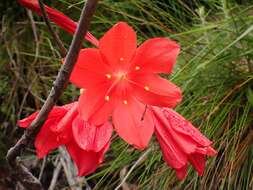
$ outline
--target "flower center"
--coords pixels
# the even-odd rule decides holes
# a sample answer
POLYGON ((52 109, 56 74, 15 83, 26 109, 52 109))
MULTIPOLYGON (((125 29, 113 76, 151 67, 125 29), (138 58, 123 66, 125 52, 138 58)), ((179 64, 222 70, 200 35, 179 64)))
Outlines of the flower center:
POLYGON ((114 74, 114 75, 118 80, 119 81, 123 80, 127 78, 127 72, 123 71, 119 71, 114 74))

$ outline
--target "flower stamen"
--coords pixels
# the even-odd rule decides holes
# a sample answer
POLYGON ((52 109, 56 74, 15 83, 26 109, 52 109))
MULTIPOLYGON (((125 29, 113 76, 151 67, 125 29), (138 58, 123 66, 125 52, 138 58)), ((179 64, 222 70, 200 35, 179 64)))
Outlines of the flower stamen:
POLYGON ((147 91, 149 91, 151 89, 147 86, 146 86, 143 88, 147 91))
POLYGON ((139 66, 135 66, 135 70, 140 70, 140 67, 139 66))
POLYGON ((85 91, 84 90, 82 87, 80 90, 80 94, 81 94, 85 91))
POLYGON ((110 100, 110 96, 106 95, 105 98, 106 101, 109 101, 110 100))

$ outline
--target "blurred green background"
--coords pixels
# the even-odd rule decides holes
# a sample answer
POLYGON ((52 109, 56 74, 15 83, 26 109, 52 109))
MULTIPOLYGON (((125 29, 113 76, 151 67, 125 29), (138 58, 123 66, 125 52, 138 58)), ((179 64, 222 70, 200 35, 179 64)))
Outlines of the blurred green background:
MULTIPOLYGON (((220 153, 214 158, 208 158, 204 177, 199 177, 190 167, 187 178, 183 181, 178 181, 174 171, 166 165, 162 159, 161 150, 154 139, 150 144, 150 152, 146 153, 135 150, 117 137, 114 140, 103 164, 95 173, 85 178, 78 178, 78 187, 111 190, 118 186, 134 164, 142 155, 146 155, 136 165, 123 185, 122 190, 140 189, 147 190, 188 189, 240 189, 244 190, 253 189, 253 25, 253 0, 248 0, 101 0, 91 24, 90 30, 98 39, 114 24, 119 21, 127 21, 137 32, 139 44, 148 38, 162 36, 174 39, 180 44, 182 49, 173 74, 167 77, 181 87, 184 94, 184 101, 175 109, 181 114, 192 122, 210 139, 214 142, 214 146, 220 153)), ((42 19, 35 14, 30 19, 26 10, 13 1, 0 0, 1 29, 0 34, 0 165, 0 189, 13 189, 16 185, 10 178, 4 159, 7 149, 14 144, 23 131, 17 128, 17 120, 26 116, 40 108, 48 94, 60 66, 60 55, 42 19), (36 24, 32 28, 32 23, 36 24)), ((35 158, 33 149, 28 149, 22 158, 26 160, 33 160, 29 167, 38 178, 39 174, 45 189, 49 186, 57 157, 57 150, 42 161, 35 158)), ((75 20, 79 17, 84 1, 74 0, 65 0, 51 1, 47 0, 46 4, 60 10, 75 20)), ((70 84, 58 103, 60 105, 77 99, 79 91, 70 84)), ((59 175, 55 189, 70 189, 69 185, 66 181, 66 171, 59 175)), ((54 25, 55 29, 66 46, 69 47, 72 37, 54 25)), ((83 43, 87 47, 91 44, 83 43)), ((76 188, 74 184, 71 188, 76 188)))

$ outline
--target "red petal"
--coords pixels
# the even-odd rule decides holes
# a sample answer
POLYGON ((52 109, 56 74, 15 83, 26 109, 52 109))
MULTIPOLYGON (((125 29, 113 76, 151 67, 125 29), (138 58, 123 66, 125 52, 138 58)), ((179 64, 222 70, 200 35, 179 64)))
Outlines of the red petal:
POLYGON ((173 110, 168 108, 163 108, 163 112, 168 120, 169 120, 175 131, 176 131, 181 134, 183 134, 191 138, 200 145, 206 147, 210 146, 213 143, 208 139, 196 128, 187 120, 182 116, 173 110))
POLYGON ((207 149, 206 154, 206 155, 211 156, 216 156, 218 152, 210 146, 205 149, 207 149))
MULTIPOLYGON (((45 9, 48 15, 49 19, 55 23, 64 30, 73 35, 77 27, 77 23, 59 11, 45 5, 45 9)), ((23 6, 31 10, 37 12, 41 17, 42 13, 39 6, 38 0, 18 0, 19 3, 23 6)), ((96 46, 98 46, 98 41, 92 34, 88 32, 85 37, 87 41, 88 41, 95 45, 96 46)))
POLYGON ((122 68, 122 66, 127 67, 125 66, 129 66, 130 61, 133 56, 136 49, 136 35, 134 31, 130 26, 123 22, 120 22, 115 25, 100 39, 99 44, 99 48, 106 59, 111 66, 115 69, 122 68))
POLYGON ((130 80, 132 81, 132 84, 135 89, 133 92, 138 99, 145 104, 158 106, 169 107, 174 107, 181 101, 182 97, 180 88, 178 87, 174 84, 167 80, 157 76, 149 74, 150 75, 137 75, 131 76, 130 80))
POLYGON ((72 129, 74 138, 76 142, 79 146, 81 148, 84 150, 89 151, 99 152, 109 141, 111 137, 113 129, 110 123, 108 122, 100 126, 95 126, 84 120, 80 117, 77 117, 73 122, 72 129))
POLYGON ((99 50, 90 48, 85 48, 87 49, 82 49, 79 54, 77 61, 73 70, 71 74, 70 81, 79 87, 82 88, 88 89, 96 86, 97 85, 102 84, 108 82, 110 82, 110 80, 106 78, 106 74, 110 73, 109 69, 108 68, 104 63, 100 55, 99 50))
MULTIPOLYGON (((61 107, 55 106, 51 111, 48 116, 48 119, 56 119, 54 118, 62 116, 68 111, 63 107, 61 107)), ((26 118, 23 119, 18 121, 18 125, 23 128, 25 128, 29 127, 29 126, 36 117, 38 115, 39 111, 38 111, 36 112, 35 112, 26 118)))
POLYGON ((23 128, 25 128, 29 127, 29 126, 36 117, 38 115, 39 111, 38 111, 36 112, 35 112, 29 116, 23 119, 18 121, 18 125, 23 128))
POLYGON ((178 145, 178 149, 179 149, 187 155, 188 155, 195 152, 198 145, 197 144, 191 137, 184 135, 181 134, 176 132, 173 127, 170 123, 169 121, 166 125, 167 127, 168 125, 167 131, 163 131, 166 133, 170 133, 171 137, 173 142, 178 145))
POLYGON ((158 127, 164 130, 164 133, 169 133, 172 137, 173 141, 175 141, 181 150, 187 154, 191 154, 197 152, 207 154, 214 154, 215 152, 211 151, 213 150, 208 147, 211 145, 211 141, 210 141, 200 133, 197 129, 192 126, 190 122, 186 120, 180 115, 174 111, 170 109, 164 108, 161 109, 156 107, 152 107, 154 111, 155 118, 159 121, 160 120, 162 125, 158 126, 158 127))
POLYGON ((171 133, 169 132, 171 131, 170 126, 166 126, 165 128, 163 117, 164 119, 163 113, 159 110, 157 110, 155 114, 159 114, 160 118, 155 115, 155 120, 154 118, 155 124, 155 133, 161 147, 163 154, 164 159, 168 165, 175 169, 177 169, 181 168, 187 164, 187 156, 180 146, 175 142, 171 133))
POLYGON ((217 155, 217 151, 215 150, 210 146, 206 147, 197 147, 195 152, 198 153, 199 153, 203 155, 212 156, 216 156, 217 155))
POLYGON ((73 108, 73 106, 75 106, 77 102, 78 101, 73 101, 75 102, 72 102, 68 104, 66 104, 62 106, 60 106, 66 110, 69 110, 73 108))
POLYGON ((66 109, 67 107, 68 112, 63 116, 56 126, 51 126, 51 130, 55 132, 60 133, 65 132, 67 128, 70 129, 71 129, 72 123, 74 119, 77 116, 78 112, 78 102, 75 102, 71 104, 71 107, 69 107, 65 106, 66 109))
POLYGON ((154 38, 146 41, 137 49, 136 54, 133 61, 132 62, 132 70, 135 70, 135 72, 140 73, 144 72, 149 73, 171 73, 177 57, 180 51, 180 47, 179 46, 176 42, 166 38, 154 38))
MULTIPOLYGON (((76 103, 72 103, 59 107, 55 106, 51 111, 48 116, 47 120, 46 120, 35 139, 35 144, 37 155, 40 158, 45 156, 48 152, 69 141, 70 137, 69 135, 66 135, 66 133, 62 134, 62 137, 64 136, 65 138, 61 138, 58 133, 55 132, 50 129, 55 129, 58 124, 65 115, 76 103)), ((19 125, 24 128, 28 127, 38 114, 38 112, 36 112, 24 119, 19 121, 19 125)))
POLYGON ((199 176, 202 176, 204 172, 205 166, 205 156, 201 154, 193 154, 189 156, 189 159, 194 168, 197 170, 199 176))
POLYGON ((176 173, 178 178, 181 180, 183 180, 187 175, 187 163, 186 165, 178 169, 176 169, 176 173))
POLYGON ((207 139, 196 129, 191 125, 189 121, 185 120, 181 115, 170 109, 164 108, 152 107, 156 124, 155 125, 155 131, 163 152, 163 154, 167 163, 176 169, 179 177, 181 176, 180 172, 184 164, 187 165, 187 160, 191 161, 190 162, 197 171, 200 176, 203 175, 204 170, 205 166, 205 155, 214 156, 217 152, 210 146, 211 142, 207 139), (174 157, 179 159, 183 158, 181 153, 184 153, 186 158, 181 162, 182 166, 175 164, 180 163, 175 159, 177 162, 171 162, 174 160, 170 156, 173 150, 175 153, 174 157), (171 147, 176 147, 171 151, 170 152, 171 147), (174 151, 177 150, 178 152, 174 151))
POLYGON ((86 90, 80 95, 79 102, 79 108, 81 116, 83 119, 88 121, 96 125, 99 125, 105 123, 108 119, 112 112, 114 108, 116 99, 112 97, 111 97, 109 101, 106 101, 105 96, 107 91, 109 87, 108 85, 100 85, 95 88, 94 88, 86 90))
POLYGON ((152 114, 149 109, 145 108, 145 105, 132 98, 128 98, 130 99, 124 100, 126 104, 122 102, 119 103, 115 109, 113 113, 113 121, 115 128, 115 129, 120 137, 130 144, 134 145, 135 147, 139 149, 143 149, 147 146, 150 139, 153 133, 154 127, 152 114))
POLYGON ((46 155, 52 150, 58 147, 63 144, 64 144, 55 132, 51 131, 51 127, 56 125, 59 121, 62 118, 59 118, 55 119, 48 119, 42 127, 37 135, 35 140, 35 144, 37 155, 40 158, 44 157, 46 155))
POLYGON ((166 140, 162 137, 160 136, 158 132, 155 131, 156 136, 159 142, 161 149, 162 149, 163 157, 167 164, 171 167, 175 169, 176 169, 183 167, 186 163, 187 165, 187 155, 180 149, 176 143, 170 140, 166 140))
POLYGON ((67 150, 76 165, 78 169, 78 175, 80 176, 84 176, 89 174, 95 171, 101 162, 102 163, 105 152, 108 150, 109 146, 109 141, 105 146, 100 152, 86 151, 82 149, 73 141, 66 145, 67 150))
POLYGON ((65 105, 64 107, 68 109, 67 113, 63 116, 59 118, 59 120, 55 124, 50 126, 50 130, 56 134, 57 134, 58 141, 59 140, 64 144, 68 142, 72 137, 72 123, 75 117, 77 116, 78 112, 78 104, 79 103, 75 102, 70 105, 72 106, 65 105))

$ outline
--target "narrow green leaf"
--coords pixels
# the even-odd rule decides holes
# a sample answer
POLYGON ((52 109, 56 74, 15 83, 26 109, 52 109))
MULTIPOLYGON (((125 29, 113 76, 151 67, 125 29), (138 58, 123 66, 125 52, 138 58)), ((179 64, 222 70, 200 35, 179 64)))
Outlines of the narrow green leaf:
POLYGON ((249 87, 247 90, 247 94, 246 95, 249 102, 252 107, 253 107, 253 90, 249 87))

